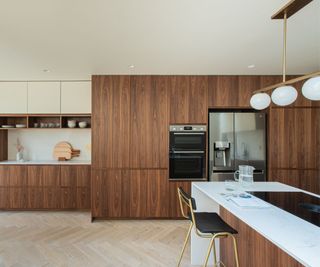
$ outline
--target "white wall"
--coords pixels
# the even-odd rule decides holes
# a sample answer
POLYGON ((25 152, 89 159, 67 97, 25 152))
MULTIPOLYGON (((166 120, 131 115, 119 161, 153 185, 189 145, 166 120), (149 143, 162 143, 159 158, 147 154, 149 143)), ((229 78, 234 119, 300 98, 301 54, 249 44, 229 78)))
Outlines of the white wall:
POLYGON ((81 149, 80 157, 74 158, 77 160, 91 160, 91 130, 89 129, 74 130, 70 129, 34 129, 36 130, 28 129, 24 130, 18 129, 20 130, 9 130, 8 137, 8 160, 16 160, 16 150, 15 145, 18 137, 21 143, 25 147, 24 154, 24 158, 27 160, 53 160, 53 151, 54 147, 58 142, 63 141, 67 141, 76 149, 81 149))

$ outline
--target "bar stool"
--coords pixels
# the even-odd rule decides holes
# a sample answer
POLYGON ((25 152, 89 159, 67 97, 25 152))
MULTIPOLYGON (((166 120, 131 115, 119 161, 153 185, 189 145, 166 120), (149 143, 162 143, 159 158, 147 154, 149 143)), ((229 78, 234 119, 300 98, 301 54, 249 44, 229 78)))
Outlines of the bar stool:
POLYGON ((181 211, 184 218, 189 219, 191 223, 190 224, 187 234, 180 256, 177 267, 179 267, 187 244, 190 237, 191 231, 194 225, 195 227, 195 231, 197 235, 203 238, 210 238, 210 241, 204 265, 202 266, 207 266, 208 261, 210 254, 212 248, 213 250, 214 262, 214 266, 217 266, 216 250, 215 245, 215 239, 220 238, 225 238, 229 237, 232 238, 236 265, 234 266, 239 267, 238 255, 237 248, 237 244, 234 235, 238 233, 238 232, 226 223, 217 213, 199 212, 194 212, 196 209, 196 201, 180 187, 178 189, 178 193, 181 211), (185 212, 184 207, 187 207, 187 215, 185 212))

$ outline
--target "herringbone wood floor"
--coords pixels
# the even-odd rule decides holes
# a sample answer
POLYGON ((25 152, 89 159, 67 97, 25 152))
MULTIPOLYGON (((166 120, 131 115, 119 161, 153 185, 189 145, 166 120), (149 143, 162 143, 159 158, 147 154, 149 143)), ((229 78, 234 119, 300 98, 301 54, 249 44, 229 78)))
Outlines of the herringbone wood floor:
MULTIPOLYGON (((54 266, 96 267, 101 266, 135 266, 144 267, 163 266, 167 267, 175 266, 189 223, 185 221, 171 221, 167 220, 159 221, 99 221, 90 223, 90 213, 78 212, 0 212, 0 267, 23 267, 54 266)), ((182 266, 190 266, 190 247, 186 251, 182 266)))

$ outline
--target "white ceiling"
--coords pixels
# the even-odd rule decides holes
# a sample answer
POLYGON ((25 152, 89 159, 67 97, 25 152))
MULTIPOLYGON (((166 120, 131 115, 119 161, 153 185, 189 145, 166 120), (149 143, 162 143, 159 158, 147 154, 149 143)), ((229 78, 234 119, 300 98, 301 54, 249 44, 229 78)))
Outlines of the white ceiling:
MULTIPOLYGON (((47 79, 88 79, 93 74, 267 74, 281 74, 282 35, 282 20, 271 20, 270 16, 290 0, 133 0, 0 0, 0 80, 47 79), (256 68, 248 69, 249 64, 254 64, 256 68), (135 65, 134 69, 128 68, 131 64, 135 65), (48 74, 42 71, 49 68, 48 74)), ((320 70, 320 0, 315 0, 288 20, 288 73, 295 74, 320 70)))

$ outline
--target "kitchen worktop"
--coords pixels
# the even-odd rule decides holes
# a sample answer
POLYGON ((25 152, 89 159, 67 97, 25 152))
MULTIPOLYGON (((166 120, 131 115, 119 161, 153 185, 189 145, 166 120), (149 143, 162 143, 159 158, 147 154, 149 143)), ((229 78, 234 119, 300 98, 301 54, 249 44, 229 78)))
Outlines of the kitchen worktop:
POLYGON ((91 165, 91 161, 81 160, 72 160, 66 161, 48 160, 33 160, 20 162, 16 161, 12 161, 8 160, 9 161, 0 161, 0 165, 91 165))
MULTIPOLYGON (((310 223, 271 204, 268 208, 241 208, 231 201, 225 194, 231 193, 227 191, 223 182, 214 182, 198 183, 196 182, 192 184, 192 195, 197 199, 201 200, 201 194, 212 201, 212 204, 206 203, 206 206, 199 202, 199 206, 205 209, 216 204, 224 208, 281 249, 305 266, 320 266, 320 259, 319 255, 320 247, 320 227, 310 223)), ((246 188, 238 186, 234 192, 266 191, 273 192, 303 192, 319 198, 320 196, 283 184, 276 182, 255 182, 253 186, 246 188)))

